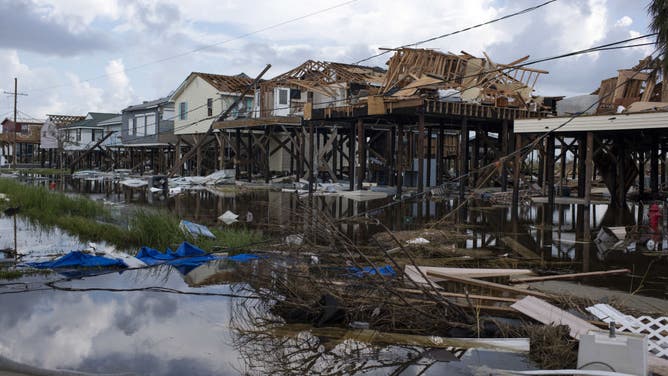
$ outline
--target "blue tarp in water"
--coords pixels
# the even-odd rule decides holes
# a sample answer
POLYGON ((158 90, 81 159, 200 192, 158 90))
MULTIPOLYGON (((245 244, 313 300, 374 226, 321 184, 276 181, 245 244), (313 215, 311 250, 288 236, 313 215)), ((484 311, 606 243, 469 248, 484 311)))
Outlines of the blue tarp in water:
POLYGON ((228 258, 229 260, 237 262, 246 262, 262 258, 261 256, 253 254, 236 254, 238 255, 230 256, 228 258))
POLYGON ((124 268, 128 266, 121 260, 87 254, 79 251, 73 251, 55 260, 43 262, 39 262, 27 263, 32 267, 42 269, 74 268, 81 267, 103 267, 108 268, 115 267, 124 268))
POLYGON ((364 268, 352 267, 348 268, 348 270, 351 274, 351 275, 356 277, 361 278, 368 275, 376 275, 376 270, 379 275, 386 277, 396 277, 396 273, 390 265, 386 265, 386 266, 374 268, 372 267, 362 267, 364 268))
POLYGON ((136 256, 140 260, 148 265, 167 264, 172 265, 184 274, 206 262, 220 258, 220 257, 208 254, 203 250, 187 242, 184 242, 174 251, 168 248, 165 253, 163 253, 155 249, 145 246, 140 249, 136 256))

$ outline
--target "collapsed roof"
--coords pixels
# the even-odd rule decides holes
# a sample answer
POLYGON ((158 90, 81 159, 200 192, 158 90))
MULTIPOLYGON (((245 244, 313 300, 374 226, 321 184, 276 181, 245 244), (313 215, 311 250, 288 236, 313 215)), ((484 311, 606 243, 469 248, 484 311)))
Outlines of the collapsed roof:
POLYGON ((532 97, 533 89, 540 75, 549 73, 547 71, 529 68, 518 65, 527 60, 529 55, 508 64, 496 64, 484 53, 485 58, 479 58, 463 51, 459 55, 426 49, 400 48, 388 61, 388 69, 379 93, 387 96, 402 97, 434 95, 438 89, 453 90, 462 101, 503 106, 525 107, 532 97))

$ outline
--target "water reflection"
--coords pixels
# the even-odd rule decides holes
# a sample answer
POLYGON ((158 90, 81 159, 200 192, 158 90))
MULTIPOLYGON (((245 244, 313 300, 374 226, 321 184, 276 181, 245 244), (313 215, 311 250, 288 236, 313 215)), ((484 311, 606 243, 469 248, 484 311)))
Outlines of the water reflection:
MULTIPOLYGON (((201 187, 161 201, 160 194, 146 194, 140 199, 137 194, 131 198, 132 205, 113 206, 121 225, 128 217, 127 212, 146 205, 168 209, 178 217, 211 226, 226 227, 217 218, 228 209, 245 219, 250 212, 253 218, 251 222, 242 221, 231 226, 261 230, 267 234, 283 237, 290 234, 306 233, 309 226, 309 209, 336 219, 351 219, 338 222, 341 232, 349 239, 359 245, 376 245, 369 239, 375 234, 384 230, 380 223, 392 231, 418 230, 426 224, 448 229, 454 225, 464 236, 452 240, 457 249, 476 249, 498 257, 512 251, 502 239, 510 237, 527 248, 535 251, 541 261, 559 263, 558 268, 574 271, 592 271, 628 267, 651 283, 668 278, 665 258, 637 254, 612 254, 601 260, 597 255, 591 237, 603 226, 647 226, 647 208, 641 203, 631 203, 621 208, 610 207, 605 204, 594 204, 588 207, 574 204, 537 204, 521 205, 515 212, 511 207, 491 206, 485 202, 472 202, 452 216, 452 220, 441 221, 442 217, 459 206, 458 200, 447 197, 433 197, 396 202, 391 198, 362 202, 335 196, 316 196, 311 200, 292 193, 268 190, 226 187, 201 187), (585 227, 586 216, 589 220, 585 227)), ((58 177, 58 188, 67 192, 80 192, 108 202, 127 202, 118 188, 105 181, 76 180, 58 177)), ((638 284, 625 276, 614 280, 622 290, 636 290, 638 284)), ((664 297, 667 292, 665 288, 649 294, 664 297)), ((50 184, 50 179, 41 179, 34 184, 50 184)), ((1 237, 0 241, 7 242, 10 237, 1 237)))
MULTIPOLYGON (((158 286, 173 288, 184 293, 174 294, 146 291, 76 291, 42 290, 8 294, 18 291, 14 286, 0 286, 0 303, 5 307, 0 318, 0 351, 4 356, 28 365, 52 369, 57 368, 99 373, 128 372, 143 375, 187 375, 286 374, 400 374, 404 375, 443 374, 471 375, 481 363, 494 368, 526 369, 532 367, 522 355, 481 351, 448 353, 411 346, 386 345, 372 346, 351 336, 342 340, 316 337, 304 331, 293 335, 274 333, 258 323, 267 323, 268 315, 265 304, 257 300, 207 295, 231 293, 244 294, 244 284, 216 285, 197 288, 190 288, 183 280, 184 276, 168 266, 146 270, 133 270, 74 280, 60 280, 58 286, 77 289, 116 289, 158 286)), ((32 277, 32 287, 37 286, 46 277, 32 277)))

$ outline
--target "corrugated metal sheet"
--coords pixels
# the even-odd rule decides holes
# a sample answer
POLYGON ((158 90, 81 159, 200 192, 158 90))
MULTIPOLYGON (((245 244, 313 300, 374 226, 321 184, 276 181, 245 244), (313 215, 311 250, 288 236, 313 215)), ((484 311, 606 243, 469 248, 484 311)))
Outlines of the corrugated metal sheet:
POLYGON ((555 132, 572 132, 630 130, 651 129, 668 129, 668 112, 654 112, 652 113, 619 114, 596 116, 581 116, 575 118, 567 124, 559 128, 562 125, 568 121, 571 117, 561 117, 537 119, 514 120, 514 133, 541 133, 557 129, 555 132))

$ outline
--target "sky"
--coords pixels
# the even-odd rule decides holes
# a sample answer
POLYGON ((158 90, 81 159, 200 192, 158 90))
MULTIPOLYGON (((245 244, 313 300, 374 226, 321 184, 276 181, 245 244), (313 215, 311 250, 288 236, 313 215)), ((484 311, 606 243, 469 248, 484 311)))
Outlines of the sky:
MULTIPOLYGON (((299 0, 255 1, 207 0, 0 0, 0 119, 12 115, 13 97, 2 92, 14 92, 14 77, 18 78, 18 92, 26 94, 18 97, 19 117, 43 119, 48 114, 84 115, 89 112, 119 112, 127 106, 169 95, 192 71, 231 75, 243 72, 254 78, 268 63, 273 65, 264 78, 276 76, 310 59, 351 63, 378 53, 380 48, 396 47, 468 27, 540 4, 546 0, 299 0)), ((535 11, 424 44, 420 47, 455 53, 464 51, 480 57, 485 51, 495 63, 508 63, 528 54, 534 60, 647 34, 649 21, 646 10, 648 1, 608 0, 558 0, 535 11)), ((547 96, 588 94, 598 88, 601 80, 616 75, 616 69, 629 68, 654 51, 653 45, 629 49, 605 51, 542 63, 532 66, 551 72, 539 78, 534 94, 547 96)), ((363 63, 384 68, 390 54, 363 63)))

